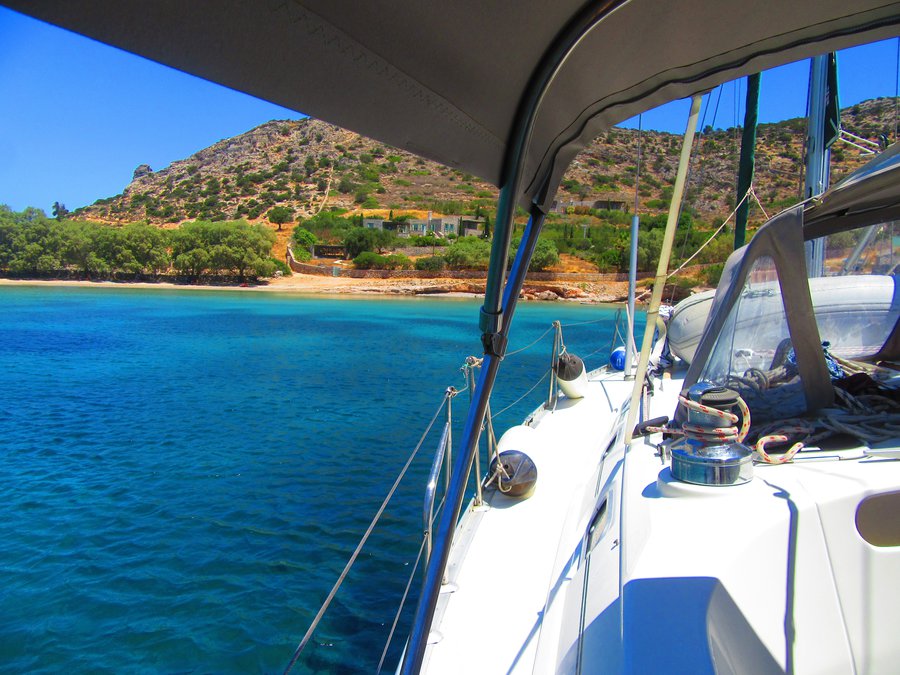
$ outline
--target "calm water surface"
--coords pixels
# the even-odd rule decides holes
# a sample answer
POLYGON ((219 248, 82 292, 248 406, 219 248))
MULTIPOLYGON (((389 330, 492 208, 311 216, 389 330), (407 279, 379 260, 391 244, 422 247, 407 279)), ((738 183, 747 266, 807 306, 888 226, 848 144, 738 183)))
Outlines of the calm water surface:
MULTIPOLYGON (((459 368, 468 354, 478 353, 478 301, 449 299, 330 299, 247 293, 14 287, 0 289, 0 571, 0 667, 5 672, 280 673, 449 385, 464 387, 459 368)), ((436 438, 430 439, 294 672, 374 672, 420 542, 421 498, 436 438)), ((533 342, 557 319, 568 325, 565 342, 593 368, 606 362, 614 332, 615 309, 562 304, 528 304, 517 311, 510 351, 533 342)), ((504 363, 492 408, 498 412, 534 385, 548 368, 550 335, 504 363)), ((546 396, 546 380, 531 395, 495 420, 499 432, 516 423, 546 396)), ((392 670, 408 625, 404 626, 388 661, 392 670)), ((462 420, 467 394, 457 397, 454 413, 462 420)))

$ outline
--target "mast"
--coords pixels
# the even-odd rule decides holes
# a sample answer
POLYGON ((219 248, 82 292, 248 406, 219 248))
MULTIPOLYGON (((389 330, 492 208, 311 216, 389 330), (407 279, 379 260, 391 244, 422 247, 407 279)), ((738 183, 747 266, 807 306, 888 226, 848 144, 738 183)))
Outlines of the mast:
MULTIPOLYGON (((809 199, 824 193, 828 187, 829 179, 830 147, 838 137, 840 126, 837 99, 837 74, 835 53, 815 56, 811 61, 810 72, 810 87, 808 111, 808 128, 805 189, 804 198, 809 199)), ((806 262, 809 277, 823 276, 825 259, 824 240, 819 239, 806 243, 806 262)))
POLYGON ((747 76, 747 88, 744 123, 743 129, 736 199, 739 203, 736 215, 734 237, 734 249, 740 248, 745 243, 749 206, 749 200, 744 197, 752 185, 754 175, 760 81, 761 77, 760 72, 747 76))
POLYGON ((627 310, 628 333, 625 346, 625 356, 624 377, 631 377, 634 346, 635 299, 636 289, 636 275, 639 229, 639 188, 641 161, 642 117, 640 114, 638 132, 638 153, 635 180, 635 190, 634 211, 631 223, 631 230, 628 285, 627 310))

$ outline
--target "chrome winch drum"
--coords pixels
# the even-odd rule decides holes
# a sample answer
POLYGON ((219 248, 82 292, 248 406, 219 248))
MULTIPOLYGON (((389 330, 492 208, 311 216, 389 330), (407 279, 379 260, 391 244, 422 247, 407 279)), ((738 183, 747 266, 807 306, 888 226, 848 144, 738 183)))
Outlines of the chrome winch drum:
MULTIPOLYGON (((683 482, 707 486, 727 486, 744 484, 753 478, 752 449, 737 441, 710 441, 692 437, 686 432, 687 440, 679 446, 672 448, 671 472, 674 478, 683 482)), ((714 411, 737 414, 738 394, 732 390, 706 382, 696 384, 689 389, 687 399, 714 411)), ((727 431, 735 425, 714 412, 704 412, 689 407, 687 421, 690 425, 710 430, 713 434, 717 431, 727 431)))

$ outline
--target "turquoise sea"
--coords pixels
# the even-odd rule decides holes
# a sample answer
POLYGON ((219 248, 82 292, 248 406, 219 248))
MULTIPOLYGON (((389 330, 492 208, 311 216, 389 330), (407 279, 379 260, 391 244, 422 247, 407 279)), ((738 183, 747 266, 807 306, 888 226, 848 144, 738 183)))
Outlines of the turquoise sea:
MULTIPOLYGON (((255 293, 79 288, 5 287, 0 289, 0 665, 3 672, 130 673, 280 673, 449 386, 464 387, 459 368, 468 354, 479 354, 476 299, 322 298, 255 293)), ((429 439, 294 672, 374 672, 420 542, 423 485, 438 436, 429 439)), ((605 364, 614 332, 616 308, 554 303, 524 304, 517 312, 510 352, 530 344, 559 318, 569 350, 584 357, 589 368, 605 364)), ((535 384, 549 367, 550 334, 534 346, 505 360, 492 408, 499 412, 535 384)), ((547 395, 546 379, 525 399, 495 419, 498 432, 518 422, 547 395)), ((385 669, 392 672, 409 625, 402 621, 385 669)), ((467 393, 455 399, 455 418, 464 418, 467 393)))

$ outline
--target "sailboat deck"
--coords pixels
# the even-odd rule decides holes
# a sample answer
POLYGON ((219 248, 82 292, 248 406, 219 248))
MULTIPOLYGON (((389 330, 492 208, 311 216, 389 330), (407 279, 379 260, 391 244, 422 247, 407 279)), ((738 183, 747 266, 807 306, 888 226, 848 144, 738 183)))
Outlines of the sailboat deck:
POLYGON ((585 399, 561 399, 556 409, 537 414, 527 446, 520 448, 533 459, 539 471, 535 492, 529 499, 515 500, 495 491, 486 494, 486 506, 467 510, 458 529, 448 573, 449 581, 441 598, 425 669, 430 673, 489 672, 532 672, 543 627, 542 619, 548 597, 558 592, 579 545, 594 504, 604 449, 614 440, 619 406, 632 386, 619 374, 608 374, 593 382, 585 399))
MULTIPOLYGON (((537 415, 525 450, 539 467, 535 495, 520 502, 493 492, 486 507, 467 510, 458 530, 426 660, 426 672, 695 672, 706 653, 710 671, 724 667, 757 672, 878 672, 894 668, 893 613, 900 600, 900 549, 866 541, 856 520, 867 495, 887 493, 900 482, 900 463, 888 456, 872 456, 866 448, 803 451, 789 465, 755 465, 755 478, 744 486, 704 487, 675 482, 656 452, 661 435, 633 441, 626 454, 619 432, 622 412, 613 402, 625 400, 632 383, 608 372, 593 382, 585 399, 561 402, 556 410, 537 415)), ((681 380, 657 380, 646 418, 673 413, 681 380)))

